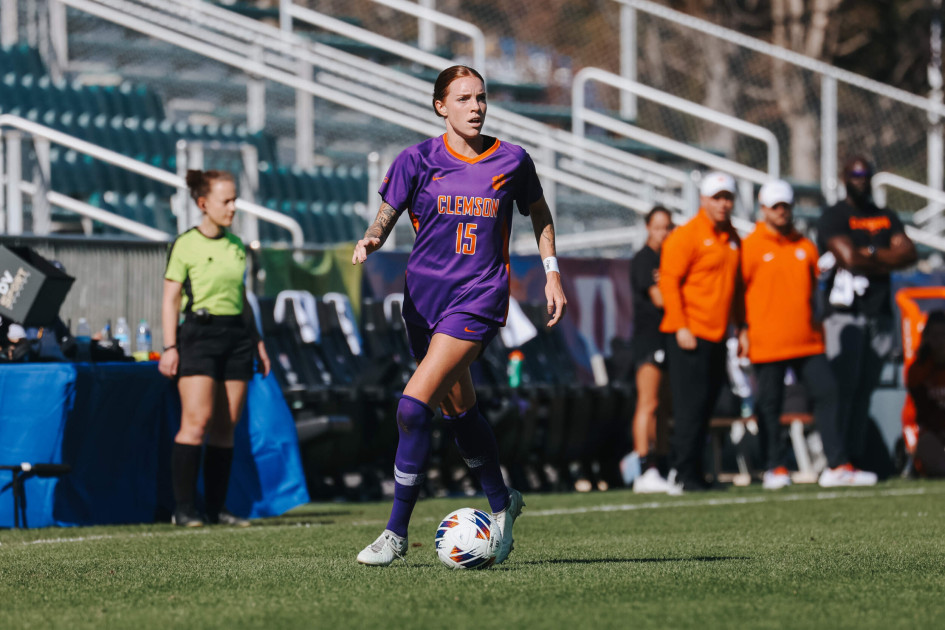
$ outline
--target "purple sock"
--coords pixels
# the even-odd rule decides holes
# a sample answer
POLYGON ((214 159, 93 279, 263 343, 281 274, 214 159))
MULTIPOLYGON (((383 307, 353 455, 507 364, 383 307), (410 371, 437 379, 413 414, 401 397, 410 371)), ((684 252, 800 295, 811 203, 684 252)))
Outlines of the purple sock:
POLYGON ((468 410, 455 416, 444 416, 454 427, 455 441, 471 472, 483 488, 493 513, 500 512, 507 507, 509 500, 509 490, 505 483, 500 469, 497 444, 491 425, 481 414, 477 404, 468 410))
POLYGON ((394 473, 395 479, 394 501, 387 528, 403 538, 407 535, 408 524, 425 478, 430 448, 432 420, 434 413, 428 405, 414 398, 404 395, 398 404, 397 417, 399 439, 396 452, 394 473))

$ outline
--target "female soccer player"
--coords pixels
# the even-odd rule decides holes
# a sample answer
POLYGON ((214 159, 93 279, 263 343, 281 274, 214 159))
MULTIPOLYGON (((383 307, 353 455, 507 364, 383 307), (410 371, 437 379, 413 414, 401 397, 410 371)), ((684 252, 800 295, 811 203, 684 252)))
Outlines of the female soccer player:
POLYGON ((192 197, 204 215, 200 224, 179 236, 172 245, 166 266, 162 308, 164 346, 158 370, 169 378, 177 378, 182 407, 181 427, 175 438, 172 454, 172 484, 176 506, 173 521, 177 526, 196 527, 204 524, 195 507, 196 482, 204 443, 205 514, 208 522, 246 527, 250 522, 233 515, 224 508, 233 453, 234 428, 240 417, 253 367, 254 351, 258 353, 263 372, 268 375, 270 363, 245 299, 244 277, 246 266, 246 253, 242 241, 225 229, 231 225, 235 211, 236 190, 233 175, 227 172, 190 170, 186 179, 192 197), (186 293, 181 324, 182 291, 186 293))
POLYGON ((484 81, 475 69, 456 65, 441 72, 434 85, 433 107, 437 115, 445 119, 446 133, 405 149, 392 164, 379 190, 383 201, 376 218, 354 249, 352 264, 363 263, 368 255, 382 246, 400 215, 407 210, 418 236, 408 262, 403 314, 418 368, 406 386, 397 411, 399 438, 395 461, 395 500, 386 530, 357 556, 359 563, 383 567, 406 554, 408 522, 419 493, 428 462, 432 419, 437 406, 454 429, 457 446, 488 498, 498 530, 492 535, 497 564, 505 561, 512 548, 512 526, 525 504, 519 491, 505 486, 499 464, 497 444, 489 422, 479 413, 469 367, 505 323, 509 300, 508 246, 513 214, 513 201, 524 215, 530 215, 546 273, 545 291, 551 327, 565 314, 566 302, 556 261, 554 225, 531 159, 523 148, 481 134, 487 109, 484 81))

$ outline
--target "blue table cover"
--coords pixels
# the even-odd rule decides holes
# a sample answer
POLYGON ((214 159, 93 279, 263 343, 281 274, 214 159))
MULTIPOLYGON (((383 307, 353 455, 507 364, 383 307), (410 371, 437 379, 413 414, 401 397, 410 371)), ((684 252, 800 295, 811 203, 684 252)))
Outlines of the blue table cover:
MULTIPOLYGON (((180 419, 180 403, 175 385, 158 373, 156 363, 0 364, 0 465, 14 465, 22 462, 70 464, 72 472, 59 478, 30 478, 25 483, 28 525, 34 527, 154 522, 167 519, 173 506, 170 478, 170 452, 180 419)), ((293 418, 274 379, 258 375, 251 381, 243 417, 236 430, 235 451, 227 504, 232 513, 253 518, 277 515, 309 501, 301 463, 293 418)), ((0 527, 13 527, 12 472, 0 470, 0 527)))

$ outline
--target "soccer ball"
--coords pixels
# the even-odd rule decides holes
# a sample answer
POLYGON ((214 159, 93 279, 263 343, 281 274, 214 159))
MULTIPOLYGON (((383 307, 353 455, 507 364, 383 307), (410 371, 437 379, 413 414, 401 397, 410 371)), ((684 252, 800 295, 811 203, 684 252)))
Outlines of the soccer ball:
POLYGON ((435 544, 438 557, 450 569, 480 569, 489 567, 493 564, 500 537, 500 534, 491 516, 484 511, 467 507, 456 510, 445 517, 436 531, 435 544))

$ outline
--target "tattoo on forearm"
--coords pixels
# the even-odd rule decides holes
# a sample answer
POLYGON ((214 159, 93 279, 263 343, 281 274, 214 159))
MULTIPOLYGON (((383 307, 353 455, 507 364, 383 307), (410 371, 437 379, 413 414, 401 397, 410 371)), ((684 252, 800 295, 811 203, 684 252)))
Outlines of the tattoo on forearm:
POLYGON ((385 202, 381 206, 373 223, 367 230, 365 234, 365 238, 379 238, 382 244, 386 241, 396 222, 398 215, 395 209, 385 202))
POLYGON ((543 243, 550 249, 550 256, 556 255, 555 246, 555 232, 553 223, 549 222, 542 231, 539 243, 539 249, 540 251, 543 243))

